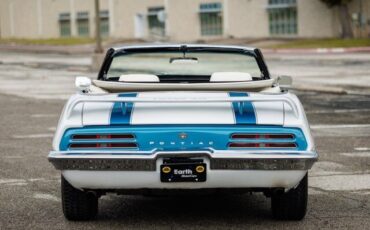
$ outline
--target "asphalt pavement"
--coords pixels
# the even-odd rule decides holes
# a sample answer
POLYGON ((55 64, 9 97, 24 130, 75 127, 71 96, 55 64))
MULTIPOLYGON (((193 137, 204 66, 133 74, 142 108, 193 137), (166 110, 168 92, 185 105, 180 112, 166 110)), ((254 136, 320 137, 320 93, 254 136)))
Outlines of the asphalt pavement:
MULTIPOLYGON (((36 66, 13 63, 0 63, 0 114, 1 118, 0 147, 0 229, 223 229, 253 229, 257 228, 276 229, 292 228, 297 229, 337 228, 348 229, 370 229, 370 96, 357 94, 335 94, 305 91, 296 91, 305 108, 320 156, 320 160, 309 173, 309 192, 308 213, 303 221, 277 221, 273 219, 270 210, 270 200, 259 194, 230 195, 226 196, 154 197, 134 196, 118 196, 110 194, 100 200, 99 214, 97 221, 79 222, 70 222, 63 218, 60 197, 60 175, 47 160, 47 155, 50 150, 53 133, 66 98, 73 92, 73 76, 81 74, 95 76, 71 62, 65 66, 36 66)), ((289 68, 289 61, 275 59, 271 65, 272 69, 289 68)), ((368 67, 358 64, 367 77, 368 67)), ((310 70, 313 74, 317 69, 313 66, 310 70)), ((330 67, 318 65, 319 69, 330 67)), ((297 68, 293 61, 291 68, 297 68)), ((357 68, 348 64, 347 68, 357 68)))

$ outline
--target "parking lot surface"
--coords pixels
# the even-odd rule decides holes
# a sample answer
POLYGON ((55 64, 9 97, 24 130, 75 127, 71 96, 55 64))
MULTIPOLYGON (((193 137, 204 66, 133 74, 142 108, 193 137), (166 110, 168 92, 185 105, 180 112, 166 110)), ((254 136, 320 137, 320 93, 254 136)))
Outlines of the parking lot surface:
POLYGON ((370 95, 343 95, 324 93, 296 91, 306 111, 320 156, 319 161, 309 173, 309 194, 308 213, 304 220, 296 222, 277 221, 273 219, 270 210, 270 200, 259 194, 253 194, 218 196, 186 196, 156 197, 107 195, 100 199, 99 215, 97 221, 81 222, 69 222, 63 218, 60 197, 60 175, 47 160, 47 155, 51 148, 52 136, 66 97, 73 90, 73 79, 65 76, 81 74, 79 69, 60 69, 40 68, 14 64, 10 65, 2 64, 0 68, 0 114, 1 120, 0 147, 0 229, 161 229, 245 229, 264 228, 268 229, 299 228, 305 229, 332 228, 370 229, 370 95))

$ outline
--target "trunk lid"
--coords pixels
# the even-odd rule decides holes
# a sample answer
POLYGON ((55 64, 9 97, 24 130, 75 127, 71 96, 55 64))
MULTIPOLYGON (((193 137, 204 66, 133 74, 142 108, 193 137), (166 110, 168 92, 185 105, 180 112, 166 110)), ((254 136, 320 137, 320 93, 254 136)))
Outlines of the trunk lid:
MULTIPOLYGON (((150 102, 143 103, 137 102, 129 102, 125 103, 117 102, 98 103, 90 102, 85 102, 83 110, 82 121, 84 126, 91 125, 169 125, 185 125, 194 124, 198 125, 202 124, 209 125, 233 125, 284 125, 284 109, 283 102, 278 101, 264 102, 247 102, 206 102, 202 103, 196 102, 174 102, 170 103, 150 102)), ((233 92, 143 92, 141 93, 128 93, 118 94, 119 97, 155 98, 160 99, 174 98, 178 99, 189 98, 217 98, 238 97, 259 95, 255 93, 233 92)))

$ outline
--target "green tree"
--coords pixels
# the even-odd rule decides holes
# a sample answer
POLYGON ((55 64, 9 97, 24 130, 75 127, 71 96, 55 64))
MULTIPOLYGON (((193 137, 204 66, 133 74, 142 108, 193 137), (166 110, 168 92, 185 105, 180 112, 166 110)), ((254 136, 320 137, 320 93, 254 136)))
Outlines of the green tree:
POLYGON ((325 3, 329 8, 334 8, 334 7, 338 8, 339 14, 339 18, 342 30, 342 37, 345 38, 353 38, 353 32, 352 28, 351 19, 348 8, 348 4, 353 0, 319 0, 325 3))

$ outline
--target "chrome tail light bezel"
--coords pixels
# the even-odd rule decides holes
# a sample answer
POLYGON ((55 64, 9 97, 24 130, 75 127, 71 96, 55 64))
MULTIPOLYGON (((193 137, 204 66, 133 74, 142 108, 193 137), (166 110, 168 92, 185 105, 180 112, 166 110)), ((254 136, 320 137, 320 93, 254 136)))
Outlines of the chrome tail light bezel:
POLYGON ((295 135, 290 133, 234 133, 230 135, 230 139, 227 145, 228 149, 248 149, 253 148, 259 149, 263 148, 272 149, 298 149, 298 144, 295 135))
POLYGON ((92 134, 75 134, 71 136, 68 146, 68 149, 72 150, 83 149, 138 149, 138 145, 135 138, 135 135, 130 133, 114 134, 110 134, 102 133, 92 134))

